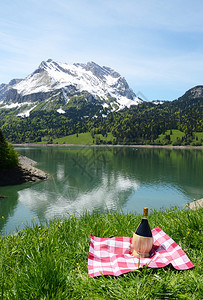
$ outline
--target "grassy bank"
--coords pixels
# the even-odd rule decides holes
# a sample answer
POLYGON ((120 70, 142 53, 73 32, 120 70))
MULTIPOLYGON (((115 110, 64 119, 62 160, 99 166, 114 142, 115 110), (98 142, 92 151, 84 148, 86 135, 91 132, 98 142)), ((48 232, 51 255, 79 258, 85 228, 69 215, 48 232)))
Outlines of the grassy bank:
POLYGON ((112 146, 120 146, 118 145, 127 146, 139 146, 148 147, 146 146, 155 147, 174 147, 176 148, 181 147, 188 148, 192 147, 192 148, 196 149, 203 146, 203 132, 194 132, 193 139, 185 143, 180 141, 185 135, 184 133, 178 130, 167 130, 164 134, 160 134, 158 138, 154 142, 150 143, 150 141, 146 141, 140 144, 132 143, 126 139, 126 143, 119 142, 119 140, 117 144, 116 138, 110 132, 106 135, 96 134, 92 137, 90 132, 75 134, 70 135, 59 138, 53 138, 45 136, 41 141, 42 142, 16 144, 12 144, 15 146, 20 145, 79 145, 91 145, 96 146, 100 145, 105 146, 105 145, 112 146))
MULTIPOLYGON (((53 139, 50 143, 57 144, 76 144, 74 145, 83 144, 87 145, 106 144, 115 144, 116 140, 116 138, 110 132, 106 135, 104 136, 101 134, 95 134, 93 138, 90 132, 85 132, 87 133, 83 133, 75 134, 71 135, 60 138, 53 139)), ((194 134, 193 139, 192 139, 186 143, 182 143, 181 141, 183 137, 185 137, 184 133, 178 130, 167 130, 164 134, 160 134, 158 138, 154 141, 154 144, 161 145, 171 145, 178 146, 176 145, 195 146, 199 146, 203 145, 203 132, 194 132, 194 134)), ((46 137, 38 144, 48 142, 49 139, 46 137)), ((128 144, 128 140, 127 139, 126 144, 128 144)))
POLYGON ((102 143, 100 142, 107 144, 109 142, 113 143, 113 137, 111 133, 108 133, 107 136, 103 136, 102 134, 95 134, 93 138, 90 132, 85 132, 87 133, 83 133, 75 134, 71 135, 56 139, 53 140, 53 143, 63 144, 75 144, 75 145, 79 144, 94 145, 102 143))
POLYGON ((118 277, 111 276, 88 279, 87 263, 90 238, 89 233, 100 237, 121 236, 131 236, 140 221, 141 216, 131 214, 127 215, 116 213, 85 215, 79 218, 73 216, 68 219, 54 220, 47 226, 38 226, 33 219, 33 228, 28 228, 16 234, 0 238, 0 299, 117 299, 201 299, 203 293, 202 286, 202 261, 203 257, 202 248, 202 209, 194 211, 190 210, 178 210, 174 209, 161 212, 154 211, 150 213, 149 221, 152 228, 159 226, 180 245, 194 264, 196 268, 185 271, 177 271, 168 267, 159 269, 144 268, 118 277))

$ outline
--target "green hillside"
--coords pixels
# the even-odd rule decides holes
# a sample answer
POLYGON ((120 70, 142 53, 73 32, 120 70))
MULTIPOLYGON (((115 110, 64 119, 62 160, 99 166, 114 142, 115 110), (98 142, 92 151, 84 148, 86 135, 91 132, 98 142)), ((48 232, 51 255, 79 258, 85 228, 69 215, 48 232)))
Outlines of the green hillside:
POLYGON ((75 134, 53 140, 53 143, 56 144, 73 144, 77 145, 81 144, 85 145, 103 144, 108 144, 110 141, 112 144, 113 140, 113 137, 111 133, 107 133, 107 136, 103 136, 102 134, 96 134, 92 137, 91 133, 90 132, 86 132, 86 133, 75 134))
MULTIPOLYGON (((50 143, 55 144, 64 144, 85 145, 89 145, 110 144, 115 144, 115 139, 112 133, 107 133, 107 136, 103 136, 102 134, 95 134, 94 139, 89 131, 85 133, 82 133, 70 135, 55 139, 49 141, 47 137, 46 137, 41 140, 43 141, 38 144, 50 143)), ((160 134, 155 142, 155 144, 166 145, 181 145, 182 137, 183 139, 186 135, 182 132, 178 130, 167 130, 164 134, 160 134)), ((203 132, 195 132, 192 139, 190 144, 194 146, 201 145, 202 145, 201 141, 203 140, 203 132)))
POLYGON ((14 143, 32 143, 45 142, 49 143, 88 144, 122 144, 127 145, 131 144, 172 145, 203 145, 203 117, 202 113, 203 103, 203 97, 196 98, 189 93, 174 101, 167 101, 161 104, 155 104, 152 102, 146 102, 119 110, 112 111, 110 108, 104 107, 98 102, 89 102, 82 96, 76 96, 70 99, 62 114, 58 113, 55 107, 49 107, 49 110, 43 109, 31 111, 29 117, 21 117, 15 115, 15 110, 0 110, 0 127, 8 141, 14 143))
MULTIPOLYGON (((167 130, 164 134, 160 134, 156 140, 155 143, 167 144, 167 145, 171 144, 172 145, 181 145, 183 140, 185 140, 186 136, 186 134, 185 133, 180 131, 181 130, 167 130)), ((203 137, 203 132, 193 132, 192 136, 191 136, 189 141, 191 145, 195 146, 202 145, 203 137)))

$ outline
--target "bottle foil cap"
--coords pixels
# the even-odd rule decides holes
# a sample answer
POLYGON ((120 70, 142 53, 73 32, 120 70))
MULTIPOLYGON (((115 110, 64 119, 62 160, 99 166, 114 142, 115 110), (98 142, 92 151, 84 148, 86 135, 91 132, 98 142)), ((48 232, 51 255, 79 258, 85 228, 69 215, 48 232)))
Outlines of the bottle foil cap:
POLYGON ((148 208, 145 207, 143 212, 143 216, 148 216, 148 208))

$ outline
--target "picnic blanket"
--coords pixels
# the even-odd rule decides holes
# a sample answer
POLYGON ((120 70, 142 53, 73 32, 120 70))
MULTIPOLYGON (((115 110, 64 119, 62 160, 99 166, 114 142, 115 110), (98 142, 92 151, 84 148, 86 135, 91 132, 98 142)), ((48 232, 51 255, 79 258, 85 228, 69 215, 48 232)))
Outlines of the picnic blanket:
POLYGON ((164 267, 170 264, 177 270, 186 270, 194 267, 193 263, 189 259, 186 254, 177 243, 158 227, 157 227, 152 230, 153 239, 154 239, 152 250, 151 250, 149 258, 139 258, 132 256, 132 238, 128 237, 123 237, 101 238, 90 235, 91 237, 88 261, 88 271, 89 277, 93 277, 102 275, 111 275, 118 276, 125 273, 136 270, 146 265, 147 267, 154 268, 159 268, 164 267))

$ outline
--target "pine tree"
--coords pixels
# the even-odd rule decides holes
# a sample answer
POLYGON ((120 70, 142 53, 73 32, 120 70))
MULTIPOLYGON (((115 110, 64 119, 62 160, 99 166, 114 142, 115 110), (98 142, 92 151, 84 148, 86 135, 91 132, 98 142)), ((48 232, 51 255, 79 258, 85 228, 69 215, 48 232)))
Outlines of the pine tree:
POLYGON ((0 168, 14 167, 15 166, 18 164, 18 155, 16 151, 14 149, 12 145, 8 143, 1 130, 0 128, 0 168))

